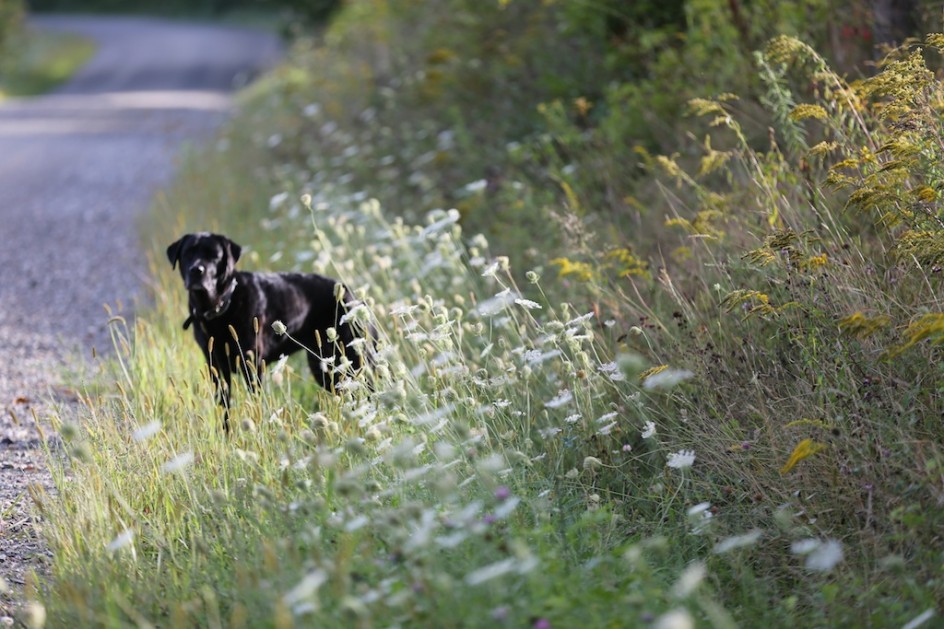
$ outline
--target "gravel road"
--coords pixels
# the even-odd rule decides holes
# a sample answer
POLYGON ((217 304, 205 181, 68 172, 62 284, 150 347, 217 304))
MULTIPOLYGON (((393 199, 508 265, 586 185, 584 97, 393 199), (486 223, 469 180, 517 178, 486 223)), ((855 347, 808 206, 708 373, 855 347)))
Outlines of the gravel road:
POLYGON ((145 18, 46 16, 31 19, 37 27, 79 33, 95 39, 99 47, 94 58, 54 95, 0 103, 0 576, 13 588, 13 595, 0 595, 0 621, 9 614, 29 569, 41 572, 48 558, 36 531, 41 525, 31 513, 27 485, 34 484, 51 490, 51 480, 43 463, 41 438, 33 417, 42 421, 52 412, 69 413, 76 399, 64 383, 78 380, 93 367, 92 350, 109 351, 104 303, 130 318, 145 278, 136 221, 156 191, 167 184, 174 171, 174 159, 185 144, 206 141, 231 108, 231 92, 277 60, 281 49, 274 37, 252 31, 145 18))

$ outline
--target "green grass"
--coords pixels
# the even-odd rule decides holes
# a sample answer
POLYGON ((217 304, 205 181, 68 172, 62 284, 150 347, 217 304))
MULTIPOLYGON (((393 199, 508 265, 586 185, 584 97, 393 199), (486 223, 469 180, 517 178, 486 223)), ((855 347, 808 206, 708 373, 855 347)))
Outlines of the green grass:
MULTIPOLYGON (((673 598, 668 589, 685 563, 612 509, 613 492, 604 487, 608 466, 638 470, 633 490, 648 494, 666 523, 663 532, 686 529, 687 472, 663 467, 672 443, 657 439, 646 445, 635 435, 617 438, 596 421, 639 386, 623 392, 605 349, 593 343, 593 320, 580 312, 546 303, 537 285, 522 290, 544 303, 511 300, 520 291, 483 242, 470 251, 460 244, 454 215, 435 216, 425 228, 408 228, 386 221, 376 204, 307 211, 296 219, 301 227, 315 219, 312 248, 295 251, 296 260, 321 257, 318 269, 344 278, 368 299, 382 329, 376 391, 369 399, 362 388, 336 399, 315 388, 299 364, 284 365, 257 397, 239 391, 236 434, 225 435, 193 342, 177 330, 183 306, 177 280, 168 268, 158 274, 161 306, 129 331, 119 319, 113 324, 120 351, 117 398, 96 400, 84 425, 63 430, 73 459, 57 479, 64 498, 42 506, 50 522, 57 567, 49 612, 58 625, 93 623, 109 616, 115 622, 201 624, 217 618, 240 626, 290 626, 292 622, 372 625, 393 619, 408 626, 493 626, 495 614, 518 626, 545 617, 557 626, 572 626, 582 618, 597 626, 622 626, 625 617, 653 617, 690 602, 696 613, 720 613, 706 588, 673 598), (603 463, 585 459, 566 442, 593 439, 620 453, 603 463), (665 553, 671 558, 669 571, 649 564, 665 553), (638 444, 635 452, 619 451, 629 437, 638 444), (573 424, 562 420, 575 412, 582 416, 573 424)), ((291 213, 288 203, 274 213, 291 213)))
POLYGON ((73 34, 51 32, 40 29, 32 29, 18 36, 18 43, 11 46, 11 57, 6 60, 0 75, 0 100, 5 98, 33 96, 48 93, 69 79, 95 52, 95 45, 89 39, 73 34))
MULTIPOLYGON (((240 112, 214 147, 190 157, 142 230, 153 267, 154 306, 131 327, 115 319, 114 386, 90 397, 83 425, 61 427, 70 457, 56 473, 60 496, 40 500, 55 564, 42 601, 55 626, 156 624, 174 626, 592 626, 895 626, 935 618, 941 599, 942 440, 939 359, 944 327, 940 295, 941 84, 906 50, 871 81, 849 85, 810 48, 791 38, 775 39, 757 58, 765 98, 751 107, 723 97, 692 102, 694 141, 665 157, 634 147, 646 175, 635 189, 638 231, 623 232, 586 201, 628 185, 616 147, 630 139, 607 126, 608 137, 562 101, 551 102, 519 125, 520 143, 506 145, 508 127, 469 120, 458 106, 441 120, 415 106, 430 86, 412 63, 426 64, 412 15, 364 14, 371 2, 355 4, 320 44, 299 44, 288 63, 244 95, 240 112), (313 384, 302 359, 271 367, 258 395, 237 387, 233 435, 226 436, 197 347, 181 329, 185 294, 162 252, 181 232, 219 229, 244 246, 244 269, 318 271, 341 279, 362 297, 381 334, 372 396, 361 386, 335 398, 313 384), (456 191, 465 158, 481 165, 501 153, 509 170, 482 185, 460 185, 459 210, 421 210, 456 191), (413 208, 392 212, 370 197, 391 198, 404 191, 413 208), (762 103, 773 130, 758 140, 750 131, 762 103), (397 63, 417 82, 380 80, 397 63), (465 232, 465 224, 487 228, 486 210, 496 217, 489 237, 465 232)), ((461 101, 460 89, 436 102, 461 101)))

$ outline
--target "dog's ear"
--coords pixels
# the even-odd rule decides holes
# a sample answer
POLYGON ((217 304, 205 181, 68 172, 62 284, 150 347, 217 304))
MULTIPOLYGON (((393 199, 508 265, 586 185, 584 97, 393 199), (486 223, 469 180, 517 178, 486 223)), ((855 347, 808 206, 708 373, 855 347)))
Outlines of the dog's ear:
POLYGON ((242 247, 225 236, 217 235, 216 237, 223 248, 226 267, 224 277, 229 278, 235 271, 235 266, 240 257, 241 253, 242 247))
POLYGON ((172 266, 172 269, 176 268, 177 262, 179 261, 181 252, 186 243, 194 236, 191 234, 187 234, 182 237, 170 245, 166 250, 167 256, 172 266))
POLYGON ((232 241, 233 240, 226 239, 229 248, 233 263, 235 264, 239 260, 241 253, 242 247, 238 244, 232 241))

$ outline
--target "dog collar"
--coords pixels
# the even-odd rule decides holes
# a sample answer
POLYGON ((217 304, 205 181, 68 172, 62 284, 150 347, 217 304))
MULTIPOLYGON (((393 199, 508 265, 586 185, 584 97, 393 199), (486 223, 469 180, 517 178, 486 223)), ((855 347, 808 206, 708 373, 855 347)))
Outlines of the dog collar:
POLYGON ((203 322, 212 320, 221 316, 228 310, 231 304, 233 295, 237 286, 237 281, 235 276, 221 295, 216 306, 202 313, 192 312, 184 322, 183 329, 188 329, 192 322, 203 322))

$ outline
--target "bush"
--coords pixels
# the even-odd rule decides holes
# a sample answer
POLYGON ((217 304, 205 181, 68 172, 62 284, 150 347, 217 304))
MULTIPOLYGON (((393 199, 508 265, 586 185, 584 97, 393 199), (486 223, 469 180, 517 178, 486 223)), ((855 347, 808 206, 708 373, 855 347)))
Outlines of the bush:
POLYGON ((22 23, 24 14, 24 8, 21 0, 0 0, 0 72, 4 69, 5 61, 8 55, 8 49, 13 38, 22 27, 22 23))

